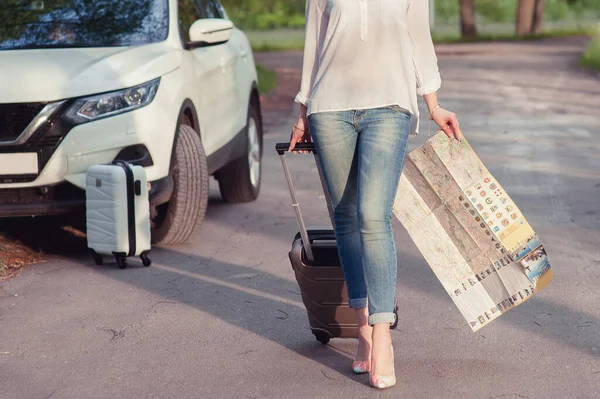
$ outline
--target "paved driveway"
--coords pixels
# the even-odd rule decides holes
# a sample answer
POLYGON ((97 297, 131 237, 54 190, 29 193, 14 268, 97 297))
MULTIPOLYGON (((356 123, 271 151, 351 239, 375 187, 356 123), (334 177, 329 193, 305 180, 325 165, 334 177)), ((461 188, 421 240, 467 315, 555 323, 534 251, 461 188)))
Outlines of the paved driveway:
MULTIPOLYGON (((458 113, 464 131, 478 154, 518 204, 546 244, 554 269, 554 282, 539 295, 476 333, 472 333, 402 228, 396 223, 399 268, 400 326, 394 333, 398 387, 385 393, 372 391, 365 376, 353 376, 349 370, 355 342, 338 339, 323 347, 312 338, 287 255, 296 225, 274 143, 286 140, 295 110, 290 104, 298 85, 301 53, 258 54, 257 59, 280 72, 280 88, 265 99, 267 123, 263 189, 258 202, 235 206, 223 204, 213 183, 207 219, 188 245, 154 249, 152 268, 132 267, 123 271, 111 265, 97 266, 79 250, 85 243, 73 238, 45 263, 29 267, 21 275, 0 285, 0 398, 350 398, 381 397, 438 398, 595 398, 600 390, 600 78, 595 74, 578 69, 576 63, 586 41, 577 39, 522 43, 438 46, 444 84, 440 102, 458 113)), ((294 156, 290 160, 308 224, 322 225, 327 216, 315 168, 310 157, 294 156)), ((413 148, 427 138, 427 124, 423 122, 421 136, 411 142, 413 148)))

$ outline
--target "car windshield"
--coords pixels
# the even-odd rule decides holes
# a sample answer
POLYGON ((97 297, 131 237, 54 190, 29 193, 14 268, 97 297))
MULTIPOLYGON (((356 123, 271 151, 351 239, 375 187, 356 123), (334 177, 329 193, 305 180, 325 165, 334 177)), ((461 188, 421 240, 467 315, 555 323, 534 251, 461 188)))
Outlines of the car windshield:
POLYGON ((140 45, 166 40, 168 32, 168 0, 1 0, 0 13, 0 50, 44 48, 97 47, 140 45))

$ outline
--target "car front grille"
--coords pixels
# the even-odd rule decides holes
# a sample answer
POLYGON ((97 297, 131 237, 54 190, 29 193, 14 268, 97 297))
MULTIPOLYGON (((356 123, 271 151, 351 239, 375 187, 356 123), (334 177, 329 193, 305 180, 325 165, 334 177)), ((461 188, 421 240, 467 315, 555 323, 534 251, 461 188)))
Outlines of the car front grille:
POLYGON ((62 183, 55 186, 0 189, 0 204, 38 204, 47 203, 60 200, 85 200, 85 191, 69 183, 62 183))
POLYGON ((0 141, 12 141, 18 138, 29 124, 39 113, 44 107, 46 103, 18 103, 16 104, 0 104, 0 141))
POLYGON ((53 147, 60 143, 63 137, 61 136, 46 136, 48 137, 43 137, 39 140, 37 144, 41 147, 45 148, 46 147, 53 147))
MULTIPOLYGON (((39 171, 41 172, 73 125, 62 117, 63 112, 68 108, 71 102, 66 102, 53 113, 48 120, 36 129, 32 136, 24 143, 17 145, 2 145, 2 141, 14 141, 44 107, 46 103, 10 104, 0 104, 0 153, 36 152, 38 156, 39 171)), ((30 182, 36 179, 38 175, 4 175, 0 170, 0 183, 17 183, 30 182)))

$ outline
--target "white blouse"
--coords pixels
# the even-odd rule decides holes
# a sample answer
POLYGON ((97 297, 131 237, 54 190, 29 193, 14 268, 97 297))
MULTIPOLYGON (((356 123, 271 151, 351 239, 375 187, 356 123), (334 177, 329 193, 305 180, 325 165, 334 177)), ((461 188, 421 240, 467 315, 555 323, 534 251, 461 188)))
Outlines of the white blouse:
POLYGON ((412 133, 416 135, 419 113, 416 94, 423 95, 437 91, 442 86, 429 25, 429 0, 306 0, 306 32, 301 90, 294 100, 307 106, 308 115, 320 112, 375 108, 392 105, 397 105, 410 111, 414 115, 412 133))

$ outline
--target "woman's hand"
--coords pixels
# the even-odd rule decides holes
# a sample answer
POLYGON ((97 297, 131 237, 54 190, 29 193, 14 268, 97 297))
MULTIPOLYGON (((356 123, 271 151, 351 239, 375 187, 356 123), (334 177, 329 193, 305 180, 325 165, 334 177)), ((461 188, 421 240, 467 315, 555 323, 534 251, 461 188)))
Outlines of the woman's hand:
POLYGON ((448 137, 448 138, 453 139, 460 140, 463 136, 460 130, 459 123, 455 114, 443 108, 438 108, 433 111, 432 118, 433 120, 448 137))
MULTIPOLYGON (((289 151, 292 151, 295 147, 297 143, 306 143, 313 142, 309 131, 309 127, 308 120, 304 112, 301 112, 296 123, 293 128, 291 133, 289 151)), ((309 153, 306 151, 298 151, 304 154, 309 153)))

